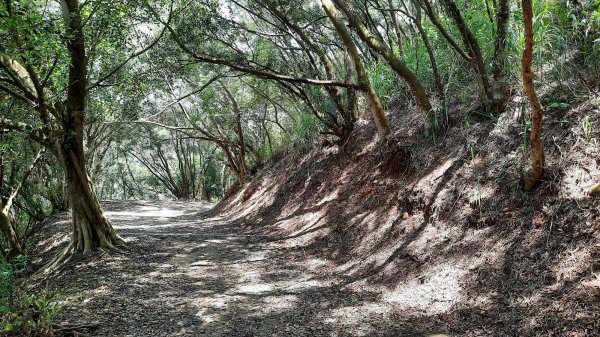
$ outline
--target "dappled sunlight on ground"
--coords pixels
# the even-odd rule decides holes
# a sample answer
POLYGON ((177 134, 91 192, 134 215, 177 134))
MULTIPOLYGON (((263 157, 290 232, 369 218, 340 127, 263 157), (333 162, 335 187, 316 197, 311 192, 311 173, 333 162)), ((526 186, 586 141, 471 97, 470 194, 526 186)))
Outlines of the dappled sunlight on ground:
POLYGON ((386 302, 396 304, 402 309, 413 309, 428 314, 445 313, 456 304, 459 303, 462 288, 460 284, 461 278, 465 275, 467 271, 450 265, 436 266, 431 268, 425 273, 421 274, 419 278, 410 280, 404 283, 398 284, 395 289, 383 295, 386 302))
MULTIPOLYGON (((506 112, 498 116, 477 116, 471 111, 453 111, 450 129, 442 131, 435 143, 413 130, 418 113, 403 110, 389 116, 399 128, 385 139, 377 138, 375 128, 358 128, 345 146, 318 146, 300 158, 284 158, 274 163, 238 194, 248 196, 247 200, 232 199, 221 202, 219 212, 231 217, 247 233, 266 236, 268 241, 304 260, 300 267, 305 273, 319 275, 310 279, 312 291, 335 284, 348 296, 358 296, 357 300, 345 300, 334 308, 319 313, 326 323, 351 327, 356 335, 385 335, 386 329, 372 328, 373 320, 396 321, 396 332, 401 326, 413 328, 406 336, 433 335, 426 330, 458 336, 552 335, 585 336, 600 324, 598 265, 599 201, 587 195, 587 190, 600 176, 600 152, 595 132, 585 138, 579 113, 587 113, 593 126, 600 122, 599 116, 589 112, 598 107, 585 103, 569 111, 548 111, 544 118, 545 173, 539 186, 532 192, 523 192, 522 179, 527 174, 530 150, 524 144, 522 98, 515 96, 506 112), (323 261, 312 268, 312 259, 323 261), (267 185, 256 183, 269 180, 267 185)), ((271 283, 272 292, 285 286, 285 282, 271 283)))
MULTIPOLYGON (((126 254, 106 254, 90 261, 72 262, 68 267, 77 273, 62 272, 49 278, 50 286, 62 288, 65 292, 65 308, 61 318, 65 322, 98 321, 103 322, 93 336, 126 336, 196 336, 201 335, 216 336, 329 335, 333 332, 352 335, 372 335, 379 326, 385 327, 385 332, 406 331, 406 327, 387 324, 373 314, 387 310, 392 304, 372 302, 377 297, 369 291, 355 290, 343 286, 343 279, 333 269, 330 261, 314 258, 288 250, 280 242, 267 240, 263 236, 241 234, 232 224, 214 219, 206 219, 202 215, 209 205, 192 203, 173 203, 127 202, 118 204, 110 202, 104 205, 117 231, 129 244, 126 254), (360 305, 379 307, 366 317, 360 305)), ((305 224, 296 235, 318 225, 319 213, 310 213, 303 217, 305 224)))
MULTIPOLYGON (((576 128, 566 129, 561 116, 546 115, 547 170, 541 185, 533 194, 520 189, 522 149, 514 135, 521 133, 520 113, 515 109, 499 116, 499 120, 469 123, 465 114, 456 126, 464 135, 442 134, 435 144, 411 131, 379 139, 372 130, 361 129, 345 147, 322 146, 303 156, 284 159, 265 171, 214 210, 208 204, 189 202, 105 202, 106 213, 129 246, 125 254, 106 253, 98 258, 75 261, 49 284, 67 290, 65 322, 101 320, 104 324, 94 336, 189 336, 432 336, 439 333, 449 336, 525 336, 544 335, 587 336, 585 330, 600 323, 598 260, 598 203, 584 192, 600 174, 597 141, 583 142, 576 128)), ((54 224, 63 228, 63 236, 55 233, 43 239, 44 246, 65 244, 70 225, 65 221, 54 224)), ((400 119, 418 118, 399 114, 400 119)))

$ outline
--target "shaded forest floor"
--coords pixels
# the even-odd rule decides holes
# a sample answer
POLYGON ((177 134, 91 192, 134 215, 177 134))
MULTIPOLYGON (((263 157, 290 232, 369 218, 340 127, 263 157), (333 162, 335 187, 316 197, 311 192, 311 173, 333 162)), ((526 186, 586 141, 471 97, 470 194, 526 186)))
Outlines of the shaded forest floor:
MULTIPOLYGON (((330 269, 326 262, 261 236, 244 234, 239 226, 218 217, 206 217, 207 204, 188 202, 104 202, 107 214, 120 234, 127 240, 128 248, 125 254, 100 254, 92 259, 74 259, 59 272, 41 281, 38 285, 60 290, 65 299, 60 321, 65 324, 100 322, 99 328, 89 332, 94 336, 341 336, 367 335, 398 336, 422 336, 421 327, 430 331, 426 324, 416 327, 407 324, 389 304, 379 301, 377 292, 352 290, 343 286, 350 280, 330 269), (367 312, 362 310, 363 305, 371 309, 367 312)), ((56 252, 68 231, 68 220, 55 219, 46 228, 46 238, 39 243, 37 255, 45 258, 56 252)))
MULTIPOLYGON (((126 239, 129 249, 123 254, 105 254, 96 259, 73 259, 59 272, 36 284, 61 289, 66 297, 62 320, 70 323, 98 321, 102 324, 93 336, 428 336, 436 333, 451 336, 597 336, 600 328, 600 198, 587 196, 586 189, 600 180, 599 108, 600 94, 572 97, 549 89, 545 96, 544 139, 547 168, 540 186, 530 194, 521 191, 520 180, 528 150, 523 151, 524 101, 516 97, 503 115, 490 119, 465 106, 452 108, 447 129, 439 134, 435 142, 424 137, 418 129, 423 119, 418 111, 399 107, 390 114, 394 132, 384 140, 378 139, 374 125, 361 120, 350 141, 341 147, 324 140, 303 150, 298 146, 277 155, 251 181, 211 210, 207 204, 188 202, 107 202, 103 204, 120 235, 126 239)), ((64 218, 47 225, 36 255, 38 262, 46 260, 68 241, 69 225, 64 218)))

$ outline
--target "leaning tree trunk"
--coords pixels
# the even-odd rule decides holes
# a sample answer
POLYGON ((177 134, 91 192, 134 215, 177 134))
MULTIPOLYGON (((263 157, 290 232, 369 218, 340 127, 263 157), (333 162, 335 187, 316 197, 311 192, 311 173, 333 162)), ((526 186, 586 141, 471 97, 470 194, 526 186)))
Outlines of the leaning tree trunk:
POLYGON ((534 81, 534 74, 531 66, 534 40, 533 35, 532 21, 533 15, 532 0, 522 0, 523 17, 525 32, 525 47, 522 60, 522 72, 524 89, 529 99, 532 110, 532 123, 530 139, 531 144, 532 166, 530 171, 525 179, 525 190, 532 190, 538 183, 543 173, 544 163, 544 156, 543 145, 541 139, 543 110, 540 104, 535 90, 534 81))
POLYGON ((360 57, 358 50, 350 34, 331 0, 321 0, 322 5, 327 15, 331 21, 354 62, 361 88, 369 99, 371 112, 380 135, 384 137, 389 134, 390 130, 388 120, 382 105, 376 92, 371 83, 365 68, 360 57))
POLYGON ((22 250, 21 245, 15 230, 12 224, 11 218, 9 213, 12 200, 15 194, 13 193, 7 197, 3 196, 4 188, 4 174, 3 159, 0 155, 0 231, 4 237, 9 247, 8 253, 2 255, 10 256, 14 254, 20 254, 22 250))
POLYGON ((2 233, 9 246, 8 257, 18 255, 22 252, 21 244, 16 232, 14 229, 9 212, 9 207, 3 203, 0 210, 0 230, 2 233))
POLYGON ((427 96, 426 91, 417 77, 406 65, 403 60, 396 56, 392 49, 374 36, 365 25, 361 23, 350 7, 344 1, 336 0, 335 2, 346 15, 350 24, 356 31, 361 40, 365 42, 370 49, 382 56, 395 72, 406 82, 417 105, 425 114, 429 114, 432 110, 432 106, 427 96))
POLYGON ((479 43, 472 31, 467 25, 462 15, 460 10, 454 0, 443 0, 442 2, 449 13, 452 17, 459 31, 470 59, 470 65, 474 73, 474 75, 478 84, 480 98, 487 111, 493 111, 493 103, 494 99, 483 56, 479 43))
POLYGON ((434 52, 427 33, 423 27, 421 9, 420 5, 414 1, 414 10, 415 12, 413 21, 422 39, 427 51, 430 61, 434 78, 435 85, 437 90, 440 97, 442 109, 446 109, 447 105, 444 87, 442 79, 434 52))
MULTIPOLYGON (((19 236, 13 220, 11 217, 11 208, 15 199, 39 160, 41 159, 43 151, 40 150, 21 178, 7 195, 0 197, 0 230, 4 236, 10 248, 10 249, 4 256, 8 258, 21 254, 23 250, 23 240, 19 236)), ((3 169, 0 165, 0 180, 3 180, 3 169)), ((0 188, 0 194, 4 190, 0 188)))

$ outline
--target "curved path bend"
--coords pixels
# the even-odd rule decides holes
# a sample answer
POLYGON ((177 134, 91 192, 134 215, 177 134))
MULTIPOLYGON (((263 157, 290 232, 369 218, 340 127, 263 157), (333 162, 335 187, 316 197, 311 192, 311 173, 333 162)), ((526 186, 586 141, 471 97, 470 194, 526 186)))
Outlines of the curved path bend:
POLYGON ((327 268, 325 262, 257 236, 244 235, 239 228, 225 219, 206 216, 211 204, 188 202, 129 201, 125 202, 105 202, 104 207, 115 228, 129 245, 126 254, 105 254, 94 259, 75 261, 49 280, 48 285, 58 287, 66 298, 61 318, 63 323, 100 322, 99 328, 89 332, 94 336, 130 337, 197 336, 428 336, 409 329, 382 304, 376 302, 377 296, 366 291, 354 292, 343 286, 344 280, 327 268))

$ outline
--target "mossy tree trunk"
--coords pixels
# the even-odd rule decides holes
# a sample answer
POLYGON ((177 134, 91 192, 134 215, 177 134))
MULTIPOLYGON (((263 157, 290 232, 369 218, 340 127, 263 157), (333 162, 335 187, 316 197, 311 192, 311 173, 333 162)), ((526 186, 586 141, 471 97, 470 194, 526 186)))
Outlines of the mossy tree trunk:
POLYGON ((331 0, 321 0, 322 5, 327 15, 330 19, 354 63, 361 89, 365 92, 369 100, 371 112, 380 135, 385 136, 390 132, 388 120, 382 105, 376 92, 371 83, 356 46, 350 34, 331 0))

